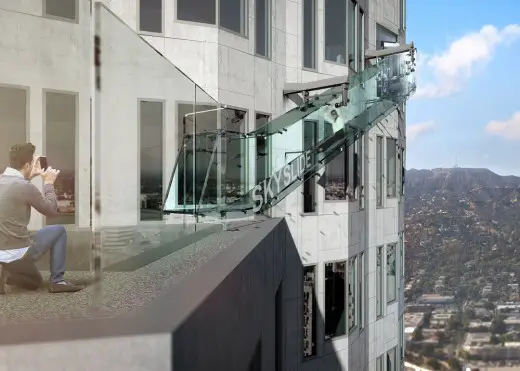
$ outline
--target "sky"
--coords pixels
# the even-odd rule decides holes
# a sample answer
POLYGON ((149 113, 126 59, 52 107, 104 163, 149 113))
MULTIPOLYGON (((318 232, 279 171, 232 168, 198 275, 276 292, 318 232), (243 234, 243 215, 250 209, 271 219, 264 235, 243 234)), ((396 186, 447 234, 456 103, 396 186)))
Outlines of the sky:
POLYGON ((520 175, 520 0, 504 0, 494 3, 482 0, 407 0, 407 42, 413 41, 417 49, 417 91, 407 104, 407 168, 426 169, 457 166, 466 167, 487 168, 501 175, 520 175))

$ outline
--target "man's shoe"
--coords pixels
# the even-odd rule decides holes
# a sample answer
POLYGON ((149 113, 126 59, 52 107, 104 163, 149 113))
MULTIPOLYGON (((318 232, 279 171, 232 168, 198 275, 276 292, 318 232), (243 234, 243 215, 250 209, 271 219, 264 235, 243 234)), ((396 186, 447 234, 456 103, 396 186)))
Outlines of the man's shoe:
POLYGON ((85 287, 72 284, 65 281, 60 281, 62 282, 54 283, 50 283, 48 292, 52 293, 68 293, 81 291, 81 290, 85 287))

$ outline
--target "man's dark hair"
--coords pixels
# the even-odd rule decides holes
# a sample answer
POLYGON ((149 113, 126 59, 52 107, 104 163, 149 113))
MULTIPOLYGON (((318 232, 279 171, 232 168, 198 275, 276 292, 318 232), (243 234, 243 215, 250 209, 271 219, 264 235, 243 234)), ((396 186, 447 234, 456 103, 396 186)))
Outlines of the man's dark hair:
POLYGON ((31 143, 25 143, 23 144, 18 144, 11 147, 9 154, 9 159, 10 167, 15 168, 13 169, 19 170, 23 168, 27 163, 31 163, 33 161, 33 157, 35 152, 35 146, 31 143))

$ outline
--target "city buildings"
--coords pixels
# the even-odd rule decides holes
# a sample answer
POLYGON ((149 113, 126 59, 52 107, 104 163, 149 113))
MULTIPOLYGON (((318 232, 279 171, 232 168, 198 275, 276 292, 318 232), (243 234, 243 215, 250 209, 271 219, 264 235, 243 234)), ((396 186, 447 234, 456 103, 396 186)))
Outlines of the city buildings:
MULTIPOLYGON (((293 245, 299 260, 284 259, 282 300, 276 288, 271 299, 284 318, 263 332, 283 338, 278 342, 260 341, 251 351, 251 370, 258 368, 267 347, 284 347, 281 356, 276 349, 276 367, 280 370, 402 370, 404 354, 404 242, 403 173, 406 147, 405 102, 414 89, 413 76, 414 46, 406 43, 405 0, 301 0, 197 0, 111 0, 100 4, 88 1, 31 0, 22 2, 0 0, 0 123, 0 142, 4 153, 12 144, 31 140, 63 174, 57 188, 60 200, 60 216, 50 221, 33 212, 30 228, 37 229, 49 223, 67 224, 73 245, 77 235, 102 227, 104 241, 112 247, 131 250, 151 230, 175 244, 176 238, 206 225, 253 218, 256 214, 285 219, 292 241, 283 240, 284 251, 293 245), (95 33, 98 46, 91 45, 95 33)), ((266 260, 251 269, 268 272, 266 260)), ((255 296, 255 292, 242 292, 242 296, 255 296)))

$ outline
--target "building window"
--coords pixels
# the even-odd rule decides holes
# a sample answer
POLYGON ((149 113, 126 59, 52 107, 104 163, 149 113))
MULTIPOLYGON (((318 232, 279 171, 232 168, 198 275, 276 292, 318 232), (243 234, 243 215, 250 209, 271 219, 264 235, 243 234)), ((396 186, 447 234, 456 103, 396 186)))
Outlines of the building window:
POLYGON ((346 334, 345 311, 345 293, 346 289, 345 284, 345 262, 325 263, 325 339, 329 339, 333 337, 345 335, 346 334))
POLYGON ((396 371, 398 370, 396 360, 396 346, 386 353, 386 371, 396 371))
POLYGON ((316 326, 317 312, 318 310, 316 302, 316 266, 308 266, 303 268, 304 275, 303 284, 303 295, 304 301, 303 316, 303 332, 304 336, 303 343, 304 348, 303 353, 303 357, 310 357, 316 355, 316 326))
POLYGON ((401 265, 400 269, 401 277, 403 277, 404 279, 405 271, 405 265, 404 238, 404 232, 401 232, 400 237, 400 255, 401 265))
POLYGON ((163 0, 139 0, 139 30, 144 32, 159 33, 163 33, 163 0))
POLYGON ((396 298, 397 276, 396 262, 397 256, 396 252, 397 244, 387 245, 386 264, 386 271, 387 279, 386 277, 387 287, 387 301, 390 302, 394 301, 396 298))
POLYGON ((349 3, 348 8, 348 47, 349 63, 349 67, 353 70, 357 70, 356 61, 356 11, 357 5, 354 0, 348 0, 349 3))
POLYGON ((348 264, 348 324, 349 333, 356 326, 357 318, 356 314, 357 308, 356 309, 357 289, 357 261, 356 257, 354 257, 349 259, 348 264))
POLYGON ((325 0, 325 60, 339 63, 346 64, 346 54, 347 43, 346 36, 347 32, 345 19, 347 14, 347 0, 325 0))
POLYGON ((392 32, 384 27, 378 24, 376 24, 376 50, 384 49, 387 45, 389 45, 396 44, 398 39, 397 35, 392 32))
POLYGON ((363 148, 364 140, 364 136, 363 132, 360 132, 358 141, 357 142, 357 150, 355 155, 356 157, 356 182, 355 186, 356 190, 356 193, 359 198, 359 205, 360 209, 364 209, 364 176, 363 172, 364 164, 364 146, 363 148))
POLYGON ((387 167, 386 171, 387 187, 387 197, 396 197, 397 195, 396 189, 397 183, 396 177, 397 175, 397 164, 396 157, 397 147, 397 143, 396 139, 391 138, 387 138, 386 143, 387 158, 386 159, 387 167))
POLYGON ((228 30, 244 36, 247 35, 246 25, 247 25, 247 0, 219 0, 219 26, 228 30))
POLYGON ((384 368, 384 355, 382 355, 376 358, 376 371, 385 371, 384 368))
POLYGON ((178 116, 177 121, 182 129, 178 131, 178 142, 179 146, 184 144, 186 148, 181 154, 178 164, 178 183, 177 200, 178 204, 187 207, 192 207, 201 203, 201 197, 204 204, 217 204, 219 190, 217 186, 218 171, 216 157, 212 155, 218 141, 217 135, 198 135, 194 144, 192 137, 183 138, 185 134, 201 133, 209 131, 213 132, 217 130, 218 115, 221 113, 214 105, 196 105, 185 103, 178 105, 177 110, 178 116), (197 169, 204 169, 204 174, 194 171, 197 169), (208 176, 205 189, 204 188, 205 179, 206 174, 208 176), (207 174, 205 172, 208 168, 210 170, 207 174), (203 187, 204 189, 204 195, 202 195, 203 187))
MULTIPOLYGON (((268 174, 270 174, 269 169, 269 155, 270 151, 269 146, 269 137, 258 135, 256 138, 256 184, 258 184, 262 181, 267 178, 268 174)), ((257 130, 264 126, 269 122, 270 116, 262 114, 256 114, 255 130, 257 130)))
POLYGON ((54 18, 76 22, 78 22, 78 0, 44 0, 44 8, 43 10, 46 17, 54 18))
POLYGON ((383 143, 383 137, 377 135, 376 140, 376 207, 383 207, 383 143))
POLYGON ((358 70, 361 71, 364 69, 364 63, 365 65, 364 56, 364 11, 360 8, 358 13, 357 30, 358 28, 357 37, 357 46, 358 50, 357 54, 358 58, 358 70))
MULTIPOLYGON (((224 202, 227 204, 234 202, 241 198, 244 193, 248 191, 248 165, 246 162, 248 158, 249 141, 243 139, 243 137, 236 136, 229 140, 225 140, 221 141, 225 160, 226 171, 225 172, 225 180, 223 183, 222 190, 225 198, 224 202)), ((222 129, 226 131, 238 133, 247 133, 247 112, 242 110, 236 109, 226 108, 221 111, 221 121, 222 129)))
POLYGON ((315 62, 316 64, 316 0, 303 0, 303 68, 314 69, 316 68, 315 62))
POLYGON ((406 28, 406 0, 400 0, 400 28, 401 30, 405 30, 406 28))
MULTIPOLYGON (((303 188, 303 213, 312 213, 316 212, 316 207, 317 203, 316 196, 316 178, 314 174, 309 177, 304 181, 303 188)), ((303 146, 304 150, 308 150, 316 145, 318 141, 318 123, 314 121, 303 121, 303 146)), ((315 153, 313 152, 310 154, 311 158, 311 163, 314 163, 314 159, 315 153)))
POLYGON ((359 257, 358 278, 358 289, 357 293, 358 299, 357 298, 358 304, 358 311, 359 325, 360 329, 364 329, 364 323, 365 317, 364 313, 365 305, 365 279, 364 281, 365 275, 365 254, 366 253, 362 252, 359 257))
POLYGON ((17 144, 22 144, 27 141, 28 115, 28 90, 24 88, 10 87, 0 85, 0 148, 2 152, 0 155, 0 173, 3 173, 6 167, 9 166, 9 151, 11 147, 17 144))
POLYGON ((326 166, 323 178, 325 182, 325 200, 329 201, 345 200, 347 195, 347 163, 345 146, 338 148, 339 154, 330 161, 326 166))
POLYGON ((142 100, 139 107, 140 115, 140 203, 140 221, 163 220, 162 208, 163 198, 163 131, 164 113, 163 102, 142 100))
POLYGON ((255 36, 256 54, 261 56, 268 57, 270 56, 270 36, 270 0, 255 0, 255 36))
POLYGON ((209 24, 216 25, 216 0, 177 0, 177 18, 178 20, 209 24))
POLYGON ((404 319, 402 315, 400 317, 399 327, 398 331, 399 331, 400 353, 400 357, 401 361, 404 360, 405 347, 404 334, 404 319))
POLYGON ((383 273, 383 260, 384 258, 383 253, 384 247, 382 246, 377 247, 376 266, 376 307, 377 305, 376 312, 376 316, 378 317, 383 315, 383 278, 384 280, 383 273))
POLYGON ((63 93, 47 91, 44 94, 45 129, 44 154, 46 155, 49 165, 60 170, 60 175, 56 180, 55 187, 58 205, 58 215, 54 217, 46 217, 46 224, 76 224, 76 201, 75 196, 76 192, 76 134, 77 112, 77 95, 74 93, 63 93))

